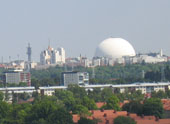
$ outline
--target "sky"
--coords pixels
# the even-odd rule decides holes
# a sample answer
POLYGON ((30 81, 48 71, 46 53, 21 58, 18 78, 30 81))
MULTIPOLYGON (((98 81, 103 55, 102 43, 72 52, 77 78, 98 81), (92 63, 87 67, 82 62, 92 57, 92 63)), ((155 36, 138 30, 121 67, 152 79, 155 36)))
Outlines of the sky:
POLYGON ((0 61, 4 61, 9 62, 9 55, 12 61, 18 59, 27 60, 26 49, 29 42, 32 48, 32 60, 39 61, 40 52, 48 47, 49 41, 50 39, 50 45, 55 48, 62 47, 66 50, 66 57, 76 57, 80 55, 85 56, 90 58, 94 55, 97 45, 104 40, 110 37, 120 37, 129 41, 133 46, 137 53, 155 52, 159 52, 161 48, 166 55, 170 55, 170 7, 170 0, 96 0, 26 0, 0 0, 0 61))

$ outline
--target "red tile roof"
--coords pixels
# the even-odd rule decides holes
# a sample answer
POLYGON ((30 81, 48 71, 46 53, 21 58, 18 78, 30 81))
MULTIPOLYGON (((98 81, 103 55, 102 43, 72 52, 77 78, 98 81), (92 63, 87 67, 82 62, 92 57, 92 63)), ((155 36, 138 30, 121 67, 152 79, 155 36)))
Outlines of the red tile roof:
POLYGON ((104 102, 97 102, 96 104, 97 108, 100 108, 107 103, 104 102))
MULTIPOLYGON (((156 118, 153 116, 143 116, 145 117, 138 116, 135 114, 131 114, 130 112, 130 114, 125 111, 121 111, 107 110, 92 110, 90 111, 92 114, 93 115, 87 118, 92 119, 98 119, 102 121, 97 124, 106 124, 107 121, 108 123, 109 124, 113 124, 114 117, 115 118, 119 116, 126 116, 126 117, 128 116, 134 119, 137 123, 138 124, 170 124, 170 119, 158 119, 156 122, 156 118)), ((73 119, 74 123, 77 123, 80 118, 78 115, 73 115, 73 119)))

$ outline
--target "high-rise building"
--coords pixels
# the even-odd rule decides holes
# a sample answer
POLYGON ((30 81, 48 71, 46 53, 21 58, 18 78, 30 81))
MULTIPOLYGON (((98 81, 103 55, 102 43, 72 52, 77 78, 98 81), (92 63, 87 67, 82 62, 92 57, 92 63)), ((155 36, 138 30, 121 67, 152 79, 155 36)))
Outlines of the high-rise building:
POLYGON ((64 64, 65 62, 65 52, 64 48, 61 47, 56 50, 49 46, 48 49, 45 50, 41 52, 40 57, 40 64, 43 65, 58 64, 64 64))

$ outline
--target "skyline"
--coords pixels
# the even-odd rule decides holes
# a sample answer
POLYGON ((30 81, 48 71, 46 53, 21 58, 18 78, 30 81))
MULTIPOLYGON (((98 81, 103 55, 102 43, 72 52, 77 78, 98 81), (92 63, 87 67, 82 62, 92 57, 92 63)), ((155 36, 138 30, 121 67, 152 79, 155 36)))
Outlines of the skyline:
POLYGON ((123 38, 127 40, 132 44, 136 51, 136 53, 141 52, 158 52, 162 48, 166 55, 170 55, 170 51, 169 46, 170 36, 168 36, 170 31, 169 24, 170 26, 170 15, 167 13, 170 11, 169 4, 170 6, 170 1, 166 0, 165 1, 145 0, 138 2, 133 0, 131 1, 122 1, 124 0, 116 1, 96 1, 98 0, 90 1, 91 0, 83 1, 56 1, 52 0, 47 2, 42 0, 32 1, 34 0, 26 1, 17 0, 12 2, 4 1, 0 1, 0 13, 1 17, 0 26, 0 31, 1 35, 0 40, 0 57, 2 57, 3 55, 4 61, 9 61, 9 57, 10 55, 12 60, 17 59, 19 54, 21 60, 22 59, 27 60, 26 52, 26 48, 29 42, 31 44, 33 56, 32 55, 32 60, 39 61, 39 55, 41 51, 47 48, 48 44, 48 39, 50 39, 52 47, 56 48, 62 46, 66 51, 66 56, 75 57, 80 55, 90 58, 94 55, 97 45, 104 40, 110 37, 119 37, 123 38))

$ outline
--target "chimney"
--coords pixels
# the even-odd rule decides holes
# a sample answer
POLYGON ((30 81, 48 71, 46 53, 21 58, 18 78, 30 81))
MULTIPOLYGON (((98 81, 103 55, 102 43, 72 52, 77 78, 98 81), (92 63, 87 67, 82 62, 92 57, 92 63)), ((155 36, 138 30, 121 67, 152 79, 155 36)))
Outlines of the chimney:
POLYGON ((159 117, 156 117, 155 121, 159 121, 159 117))
POLYGON ((109 120, 106 119, 106 123, 104 124, 109 124, 109 120))
POLYGON ((104 112, 104 109, 101 109, 101 112, 104 112))
POLYGON ((142 113, 141 118, 144 118, 144 114, 143 115, 142 113))
POLYGON ((107 117, 107 115, 108 114, 104 113, 103 117, 107 117))

